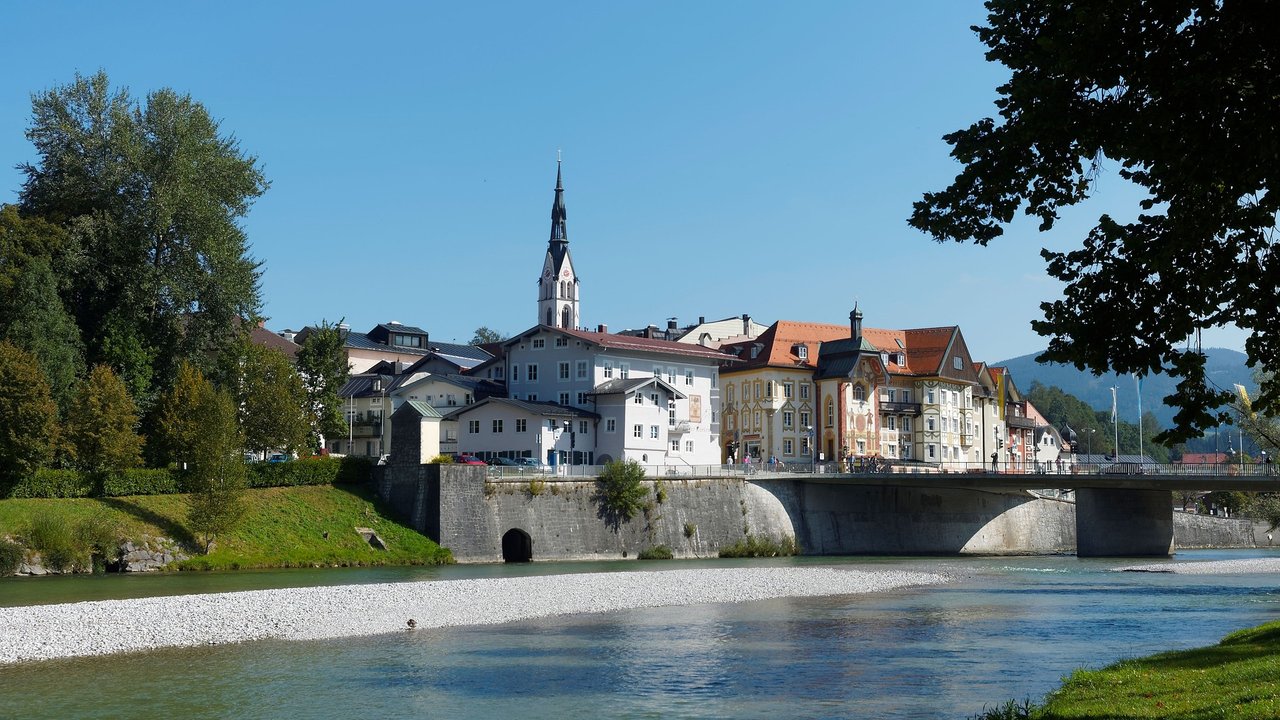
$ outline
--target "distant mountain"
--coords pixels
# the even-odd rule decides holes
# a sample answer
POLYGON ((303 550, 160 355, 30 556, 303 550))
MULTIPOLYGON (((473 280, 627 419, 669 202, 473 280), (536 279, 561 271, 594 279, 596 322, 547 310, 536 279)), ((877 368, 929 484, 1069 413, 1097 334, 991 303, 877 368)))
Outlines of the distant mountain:
MULTIPOLYGON (((1080 399, 1095 409, 1109 412, 1111 408, 1111 386, 1117 387, 1118 412, 1122 420, 1136 422, 1138 414, 1135 383, 1133 377, 1111 374, 1096 376, 1067 365, 1041 364, 1035 362, 1036 353, 990 364, 1009 368, 1016 386, 1023 392, 1027 392, 1035 380, 1046 386, 1056 386, 1080 399)), ((1245 365, 1246 357, 1243 353, 1225 348, 1205 349, 1207 374, 1210 382, 1222 389, 1231 390, 1235 384, 1241 384, 1252 390, 1251 369, 1245 365)), ((1164 428, 1171 427, 1174 410, 1163 403, 1163 398, 1174 392, 1177 382, 1166 375, 1154 375, 1143 379, 1141 405, 1143 411, 1153 413, 1164 428)))

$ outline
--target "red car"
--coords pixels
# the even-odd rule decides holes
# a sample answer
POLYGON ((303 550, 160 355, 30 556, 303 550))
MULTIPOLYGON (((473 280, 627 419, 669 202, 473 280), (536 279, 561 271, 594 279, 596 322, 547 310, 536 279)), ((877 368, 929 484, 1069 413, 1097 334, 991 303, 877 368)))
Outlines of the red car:
POLYGON ((455 461, 456 464, 478 465, 487 465, 487 463, 472 455, 463 454, 456 456, 455 461))

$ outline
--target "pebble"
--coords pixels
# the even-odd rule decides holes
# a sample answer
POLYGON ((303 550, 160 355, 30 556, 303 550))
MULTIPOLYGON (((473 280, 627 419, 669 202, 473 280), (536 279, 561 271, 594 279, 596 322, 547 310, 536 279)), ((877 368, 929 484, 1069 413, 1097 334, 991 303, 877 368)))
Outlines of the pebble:
POLYGON ((600 573, 296 588, 0 608, 0 664, 151 650, 159 648, 246 642, 263 639, 310 640, 404 632, 406 627, 425 628, 494 624, 558 615, 608 612, 636 608, 715 603, 733 603, 773 598, 851 595, 946 582, 951 578, 939 574, 898 570, 874 571, 828 568, 732 568, 600 573))
POLYGON ((1280 558, 1255 558, 1247 559, 1186 562, 1171 562, 1137 565, 1116 568, 1116 571, 1169 573, 1193 575, 1222 575, 1256 573, 1280 573, 1280 558))

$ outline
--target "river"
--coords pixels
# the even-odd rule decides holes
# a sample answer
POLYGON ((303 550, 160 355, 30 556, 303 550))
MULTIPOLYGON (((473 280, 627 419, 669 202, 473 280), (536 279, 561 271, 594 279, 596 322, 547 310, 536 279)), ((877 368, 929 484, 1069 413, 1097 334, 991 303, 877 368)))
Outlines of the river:
MULTIPOLYGON (((986 558, 806 558, 780 560, 577 563, 55 578, 0 580, 0 613, 8 605, 295 586, 553 573, 765 564, 838 565, 862 569, 896 567, 958 575, 956 583, 869 595, 634 610, 607 614, 558 617, 494 626, 408 631, 389 636, 297 643, 270 641, 0 667, 0 718, 598 718, 964 718, 1006 698, 1040 698, 1076 667, 1103 665, 1123 657, 1211 644, 1233 630, 1280 618, 1280 588, 1274 575, 1204 576, 1113 572, 1128 561, 1058 557, 986 558)), ((1275 556, 1275 551, 1181 551, 1179 561, 1275 556)))

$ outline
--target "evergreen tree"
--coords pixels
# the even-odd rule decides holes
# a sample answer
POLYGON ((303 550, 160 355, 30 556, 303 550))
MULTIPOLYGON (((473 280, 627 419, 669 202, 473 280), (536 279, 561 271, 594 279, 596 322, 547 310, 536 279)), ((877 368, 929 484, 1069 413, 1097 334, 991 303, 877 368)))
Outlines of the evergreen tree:
POLYGON ((39 370, 34 355, 7 342, 0 340, 0 483, 11 482, 26 476, 53 460, 58 442, 57 408, 51 397, 46 379, 39 370))
POLYGON ((322 321, 318 327, 306 336, 297 354, 296 364, 306 392, 306 405, 312 446, 319 448, 325 447, 325 438, 343 433, 347 427, 339 391, 349 378, 349 368, 344 345, 344 339, 338 326, 322 321))
POLYGON ((142 439, 137 432, 139 421, 137 407, 120 377, 104 364, 93 368, 82 385, 73 410, 68 416, 66 423, 67 438, 75 463, 83 469, 93 471, 117 470, 141 466, 142 439))

